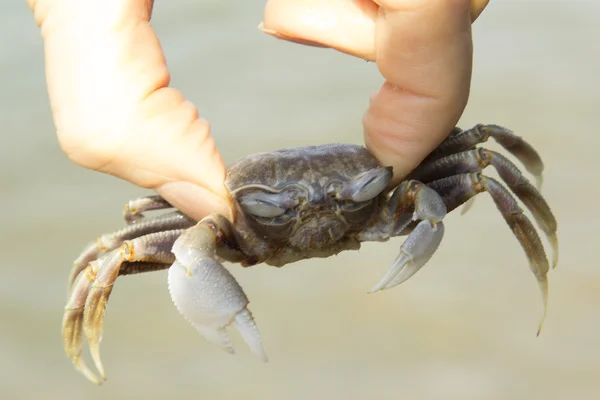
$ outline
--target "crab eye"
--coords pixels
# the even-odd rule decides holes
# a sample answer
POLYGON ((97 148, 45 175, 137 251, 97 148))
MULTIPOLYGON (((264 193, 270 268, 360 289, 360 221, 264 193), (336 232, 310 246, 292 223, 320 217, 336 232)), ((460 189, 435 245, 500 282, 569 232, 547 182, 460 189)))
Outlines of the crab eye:
POLYGON ((298 194, 296 190, 291 189, 276 193, 267 192, 260 190, 251 190, 239 195, 237 199, 240 206, 244 212, 250 215, 261 218, 276 218, 285 215, 289 211, 298 205, 298 194))
POLYGON ((372 169, 356 177, 351 181, 346 183, 341 191, 339 191, 338 198, 342 200, 350 200, 354 202, 363 202, 371 200, 383 192, 391 180, 392 176, 392 168, 379 167, 379 168, 372 169))
POLYGON ((392 169, 391 168, 379 168, 371 170, 355 181, 354 190, 352 194, 352 199, 358 202, 370 200, 379 195, 387 186, 391 180, 392 176, 392 169))
POLYGON ((280 216, 286 213, 286 208, 279 204, 273 203, 262 199, 254 198, 247 199, 242 199, 240 202, 241 207, 243 208, 246 213, 259 217, 268 218, 272 218, 280 216))

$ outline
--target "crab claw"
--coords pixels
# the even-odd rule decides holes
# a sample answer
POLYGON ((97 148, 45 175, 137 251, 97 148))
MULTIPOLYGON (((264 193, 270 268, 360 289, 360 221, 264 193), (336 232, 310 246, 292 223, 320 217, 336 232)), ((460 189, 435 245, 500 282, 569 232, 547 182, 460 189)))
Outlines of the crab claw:
POLYGON ((239 332, 252 351, 264 361, 268 360, 261 342, 258 330, 251 313, 247 307, 249 302, 241 287, 234 277, 219 263, 212 258, 206 256, 203 252, 188 248, 182 248, 186 238, 182 236, 175 244, 173 250, 178 260, 171 266, 168 272, 168 284, 171 297, 178 310, 206 339, 233 354, 234 348, 226 329, 229 325, 233 325, 239 332))
POLYGON ((439 246, 443 237, 444 231, 444 226, 441 221, 434 226, 430 221, 425 220, 420 222, 402 245, 400 254, 389 271, 368 293, 374 293, 380 290, 385 290, 390 289, 404 282, 410 278, 422 267, 427 263, 439 246))

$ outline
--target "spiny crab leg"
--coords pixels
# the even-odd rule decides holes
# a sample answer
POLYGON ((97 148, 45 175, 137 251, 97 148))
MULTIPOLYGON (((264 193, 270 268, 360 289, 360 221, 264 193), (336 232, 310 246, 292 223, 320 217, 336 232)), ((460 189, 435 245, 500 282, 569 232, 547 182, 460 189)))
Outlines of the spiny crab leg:
POLYGON ((215 260, 217 237, 216 228, 211 217, 209 216, 187 231, 178 238, 173 247, 176 260, 168 272, 168 284, 172 299, 180 313, 208 340, 230 353, 235 352, 226 328, 232 324, 239 332, 252 351, 266 362, 267 357, 260 339, 259 333, 251 313, 247 307, 249 302, 243 290, 231 273, 215 260))
MULTIPOLYGON (((534 148, 520 137, 514 134, 511 130, 495 125, 478 124, 474 127, 463 131, 460 127, 455 127, 448 136, 426 159, 421 165, 421 167, 427 168, 432 162, 441 158, 467 150, 473 150, 477 144, 485 142, 491 137, 524 164, 528 172, 532 173, 536 180, 536 187, 540 191, 543 181, 543 177, 542 173, 544 168, 541 158, 534 148)), ((463 205, 461 212, 462 216, 471 209, 476 199, 472 198, 463 205)), ((417 168, 416 172, 411 174, 410 178, 424 181, 419 178, 421 168, 417 168)), ((439 175, 436 179, 446 176, 458 174, 457 173, 449 174, 447 172, 443 175, 439 175)))
POLYGON ((96 240, 89 244, 74 262, 73 268, 69 277, 68 286, 70 290, 76 277, 87 267, 88 263, 96 259, 102 254, 113 250, 120 246, 124 241, 133 239, 147 234, 176 229, 183 229, 193 225, 194 221, 180 212, 173 212, 148 220, 140 220, 134 224, 126 227, 117 231, 99 236, 96 240))
POLYGON ((428 164, 432 161, 448 155, 457 153, 472 149, 478 144, 484 143, 491 137, 524 165, 527 171, 535 177, 537 182, 536 187, 540 189, 543 182, 542 174, 544 167, 542 160, 537 152, 531 145, 508 129, 497 125, 479 124, 471 128, 463 131, 456 127, 451 133, 426 159, 421 165, 428 164))
POLYGON ((98 261, 92 261, 77 277, 74 282, 70 297, 65 308, 62 324, 63 341, 66 354, 72 361, 75 368, 81 372, 88 379, 96 384, 100 384, 101 380, 89 369, 81 357, 82 347, 83 322, 84 306, 89 290, 90 283, 94 280, 98 269, 98 261))
POLYGON ((75 281, 66 307, 63 319, 63 339, 66 353, 72 360, 76 368, 95 383, 100 383, 106 379, 99 353, 99 348, 106 305, 115 282, 120 273, 121 266, 125 263, 129 264, 139 262, 141 266, 147 266, 153 270, 162 264, 166 268, 175 261, 175 256, 170 251, 177 237, 182 234, 183 230, 170 231, 153 233, 125 242, 118 248, 108 253, 101 258, 91 262, 79 275, 75 281), (81 358, 81 337, 82 331, 87 338, 92 358, 100 375, 99 379, 89 369, 81 358))
MULTIPOLYGON (((384 289, 389 289, 407 280, 428 262, 439 246, 444 234, 443 218, 446 214, 446 207, 441 197, 433 190, 422 183, 415 181, 405 181, 396 190, 389 200, 392 208, 396 208, 401 211, 414 206, 413 221, 420 221, 406 239, 401 247, 399 255, 389 271, 368 293, 372 293, 384 289)), ((399 226, 400 231, 405 227, 399 226)))
POLYGON ((140 198, 129 201, 125 206, 123 210, 123 217, 126 223, 129 225, 136 223, 145 218, 143 212, 173 208, 172 205, 160 196, 148 196, 146 197, 140 198))
POLYGON ((546 314, 548 294, 547 274, 549 269, 549 264, 541 241, 533 225, 525 215, 515 199, 510 192, 506 189, 496 180, 478 173, 451 176, 427 184, 438 193, 444 193, 444 201, 449 211, 459 206, 470 198, 484 191, 488 192, 525 252, 529 261, 530 267, 536 278, 541 290, 543 305, 543 311, 537 334, 541 331, 546 314))
MULTIPOLYGON (((480 172, 489 165, 493 166, 502 180, 525 205, 531 212, 537 224, 547 237, 553 251, 552 262, 552 267, 555 268, 558 262, 558 241, 556 233, 557 229, 557 222, 549 206, 539 191, 529 182, 512 162, 502 155, 496 152, 482 148, 478 148, 442 157, 419 168, 412 174, 415 179, 427 183, 448 175, 448 171, 455 175, 480 172)), ((467 201, 466 205, 472 204, 474 196, 467 201)), ((449 208, 448 212, 453 211, 449 208)))

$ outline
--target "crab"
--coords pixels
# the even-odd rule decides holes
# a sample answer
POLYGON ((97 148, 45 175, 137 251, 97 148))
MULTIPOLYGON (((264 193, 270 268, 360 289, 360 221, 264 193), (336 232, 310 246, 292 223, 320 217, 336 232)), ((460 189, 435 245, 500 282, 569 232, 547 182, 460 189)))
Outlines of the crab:
POLYGON ((69 294, 62 325, 65 350, 76 368, 94 383, 102 383, 106 378, 99 351, 106 305, 117 278, 124 275, 168 269, 168 288, 176 309, 208 340, 233 354, 234 349, 226 328, 231 326, 237 329, 252 352, 265 361, 267 357, 245 293, 232 274, 222 266, 223 262, 238 263, 245 267, 263 263, 278 267, 304 259, 329 257, 345 250, 356 250, 366 241, 384 242, 396 236, 407 236, 388 273, 371 289, 370 293, 393 288, 410 278, 431 259, 441 242, 445 231, 443 220, 447 213, 474 200, 474 196, 484 191, 488 193, 525 252, 542 294, 543 312, 538 328, 538 336, 546 314, 548 291, 547 274, 551 265, 555 268, 558 258, 557 221, 539 190, 542 180, 543 163, 535 149, 520 137, 500 126, 479 124, 468 130, 457 128, 413 171, 397 186, 392 185, 392 168, 381 165, 365 147, 351 144, 333 144, 287 149, 246 156, 229 167, 225 183, 231 195, 235 218, 214 214, 197 221, 185 215, 159 196, 151 196, 129 201, 123 212, 127 226, 115 232, 102 235, 88 245, 75 262, 69 280, 69 294), (499 153, 479 146, 491 137, 521 162, 537 181, 536 188, 509 159, 499 153), (550 263, 536 229, 515 198, 524 204, 547 239, 553 253, 550 263), (81 354, 85 335, 98 375, 86 366, 81 354), (482 170, 491 165, 497 172, 500 180, 484 175, 482 170), (157 215, 148 216, 147 211, 164 210, 157 215))

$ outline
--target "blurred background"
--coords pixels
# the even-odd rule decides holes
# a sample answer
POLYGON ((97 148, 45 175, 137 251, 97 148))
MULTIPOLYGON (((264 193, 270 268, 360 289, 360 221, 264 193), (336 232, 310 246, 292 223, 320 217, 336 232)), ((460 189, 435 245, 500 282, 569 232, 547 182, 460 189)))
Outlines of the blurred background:
MULTIPOLYGON (((348 252, 331 259, 305 261, 280 269, 262 266, 246 269, 229 266, 248 294, 271 362, 261 364, 234 333, 237 355, 231 356, 206 342, 176 311, 168 295, 165 271, 119 279, 108 307, 102 353, 109 381, 97 388, 75 371, 63 352, 60 329, 70 265, 86 243, 98 235, 122 227, 121 208, 127 200, 147 193, 129 184, 73 165, 57 146, 45 89, 42 42, 24 1, 4 2, 0 16, 0 31, 4 39, 0 54, 0 119, 5 138, 0 150, 0 399, 234 399, 368 399, 533 399, 600 399, 600 272, 597 262, 600 181, 598 177, 600 82, 600 3, 596 1, 494 1, 474 25, 475 59, 471 99, 460 125, 466 128, 480 122, 504 124, 536 146, 546 162, 544 193, 558 218, 561 257, 558 269, 550 273, 550 304, 545 327, 539 339, 535 335, 542 305, 536 284, 524 254, 488 196, 480 195, 473 209, 463 217, 457 212, 447 217, 445 240, 432 261, 412 279, 394 290, 366 295, 393 262, 402 239, 382 244, 366 244, 360 252, 348 252)), ((157 0, 153 21, 167 56, 175 87, 180 88, 212 124, 213 133, 227 163, 250 152, 336 141, 362 143, 361 119, 370 95, 382 82, 375 65, 328 50, 304 47, 273 39, 255 30, 262 17, 263 1, 157 0)))

